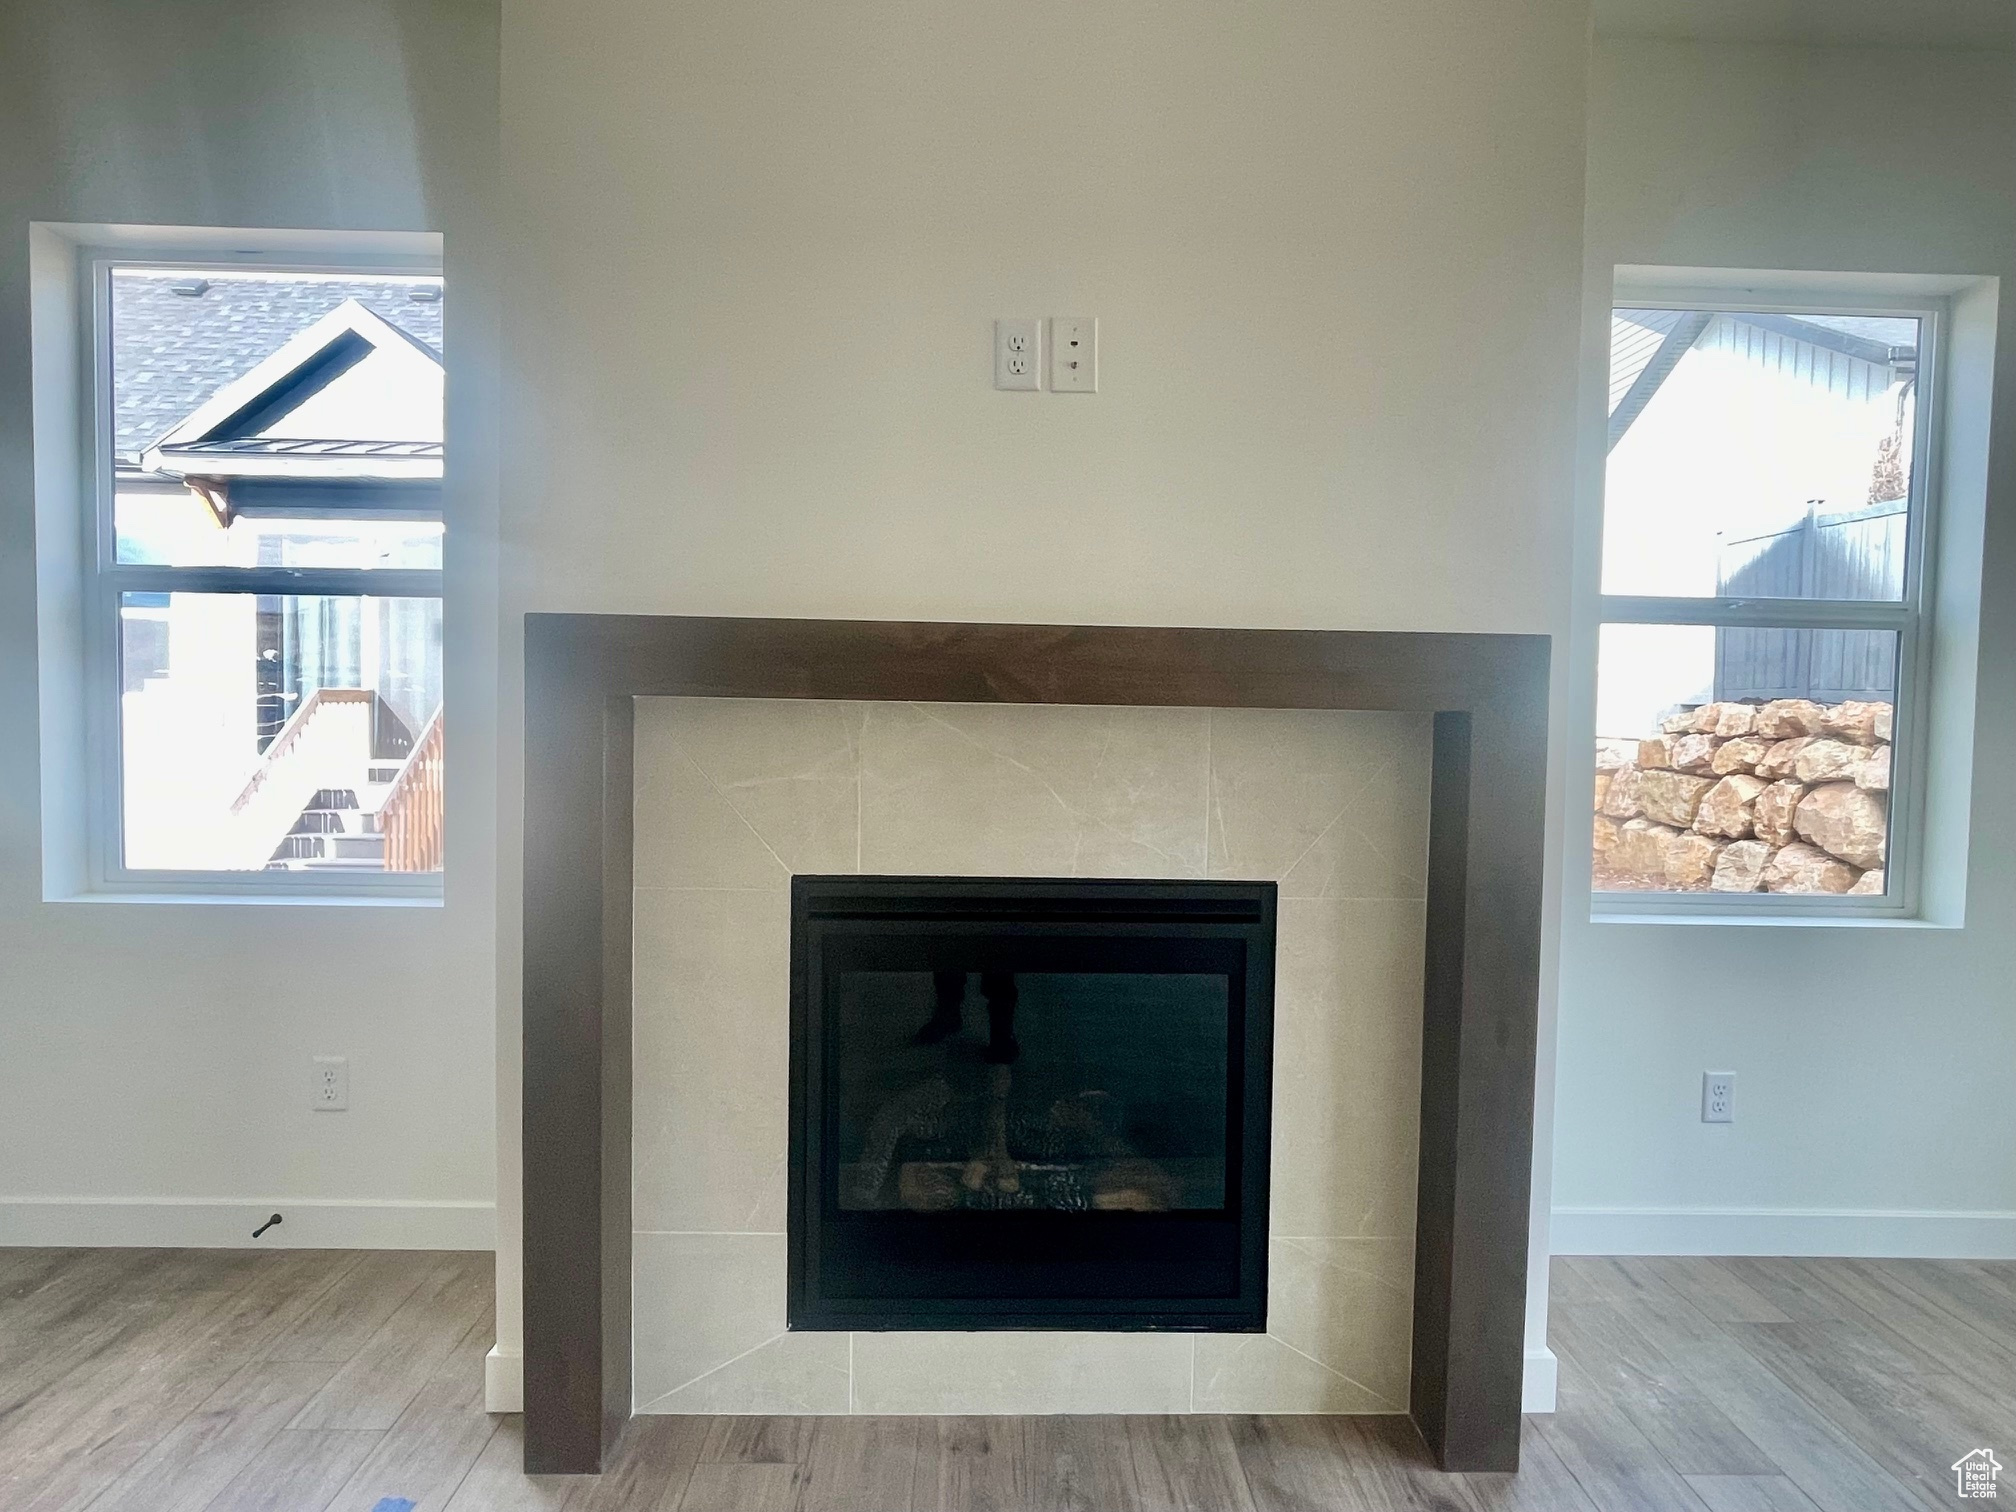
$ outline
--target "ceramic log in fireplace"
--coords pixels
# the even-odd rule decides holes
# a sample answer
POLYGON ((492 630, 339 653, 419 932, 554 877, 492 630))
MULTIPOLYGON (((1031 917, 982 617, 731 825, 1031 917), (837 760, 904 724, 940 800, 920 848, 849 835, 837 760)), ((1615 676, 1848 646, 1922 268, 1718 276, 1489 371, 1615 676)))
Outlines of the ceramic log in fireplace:
POLYGON ((1273 883, 803 877, 793 880, 789 1325, 795 1329, 1263 1329, 1264 1323, 1275 893, 1273 883))

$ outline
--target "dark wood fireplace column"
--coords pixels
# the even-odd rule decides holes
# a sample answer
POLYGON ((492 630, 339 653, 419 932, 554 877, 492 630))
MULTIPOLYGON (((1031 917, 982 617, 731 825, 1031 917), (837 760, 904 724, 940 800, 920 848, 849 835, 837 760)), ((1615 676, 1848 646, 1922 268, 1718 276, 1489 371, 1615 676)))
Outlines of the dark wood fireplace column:
POLYGON ((1536 636, 720 619, 655 616, 528 615, 526 625, 523 1109, 526 1470, 593 1474, 630 1412, 632 700, 640 695, 1424 711, 1434 715, 1411 1415, 1446 1470, 1510 1470, 1518 1465, 1543 863, 1549 640, 1536 636))

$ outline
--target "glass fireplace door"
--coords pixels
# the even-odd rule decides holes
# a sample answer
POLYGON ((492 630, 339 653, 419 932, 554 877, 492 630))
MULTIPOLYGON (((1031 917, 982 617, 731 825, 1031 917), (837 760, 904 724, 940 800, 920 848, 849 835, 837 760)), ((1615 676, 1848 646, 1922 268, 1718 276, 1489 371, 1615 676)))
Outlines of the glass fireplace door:
POLYGON ((1272 885, 939 879, 799 878, 794 903, 792 1216, 793 1327, 1260 1327, 1265 1235, 1273 905, 1272 885))

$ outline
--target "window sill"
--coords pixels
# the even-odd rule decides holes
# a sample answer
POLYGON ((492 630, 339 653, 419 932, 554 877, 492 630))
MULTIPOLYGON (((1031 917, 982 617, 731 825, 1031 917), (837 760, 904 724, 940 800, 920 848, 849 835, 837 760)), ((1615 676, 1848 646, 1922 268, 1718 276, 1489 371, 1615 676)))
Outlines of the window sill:
POLYGON ((1626 925, 1796 928, 1800 929, 1841 929, 1950 930, 1963 926, 1917 917, 1874 914, 1859 916, 1836 914, 1808 914, 1674 911, 1608 912, 1593 910, 1589 922, 1599 925, 1626 925))
POLYGON ((417 893, 401 892, 367 893, 235 892, 119 890, 73 892, 44 899, 54 904, 112 904, 340 908, 441 908, 444 904, 443 892, 417 893))

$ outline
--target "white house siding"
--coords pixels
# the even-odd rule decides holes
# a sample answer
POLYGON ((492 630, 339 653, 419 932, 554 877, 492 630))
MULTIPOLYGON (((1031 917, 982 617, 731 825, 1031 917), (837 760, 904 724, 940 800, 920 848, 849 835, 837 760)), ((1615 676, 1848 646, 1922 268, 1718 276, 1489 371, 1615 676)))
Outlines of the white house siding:
MULTIPOLYGON (((1866 505, 1879 442, 1897 427, 1898 395, 1888 368, 1724 315, 1713 319, 1608 456, 1604 517, 1603 588, 1608 593, 1679 596, 1716 594, 1723 539, 1757 536, 1797 524, 1816 500, 1826 509, 1844 510, 1866 505)), ((1715 641, 1712 629, 1670 627, 1614 627, 1606 632, 1598 708, 1598 734, 1633 738, 1650 732, 1669 705, 1713 696, 1715 641)))

